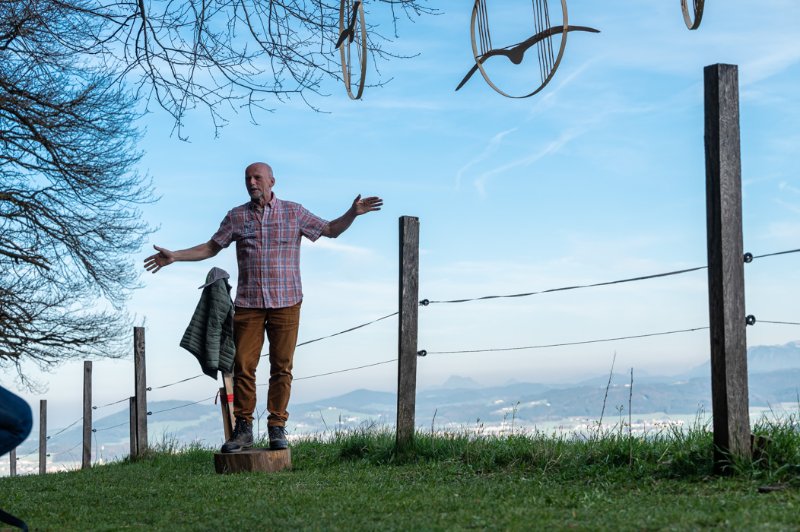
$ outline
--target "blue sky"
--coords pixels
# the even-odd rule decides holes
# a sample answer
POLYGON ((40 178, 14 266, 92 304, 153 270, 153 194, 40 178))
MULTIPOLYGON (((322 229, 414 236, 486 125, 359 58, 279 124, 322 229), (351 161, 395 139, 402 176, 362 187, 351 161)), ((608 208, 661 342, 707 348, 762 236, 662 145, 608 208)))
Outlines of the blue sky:
MULTIPOLYGON (((379 64, 383 87, 366 88, 363 101, 351 102, 339 84, 326 85, 329 96, 311 100, 325 112, 315 113, 299 100, 280 105, 251 124, 246 114, 234 115, 216 139, 210 122, 200 110, 186 119, 189 142, 177 140, 168 117, 157 109, 146 117, 141 170, 151 175, 161 200, 144 208, 144 219, 159 227, 150 242, 176 250, 204 242, 213 234, 227 210, 247 200, 242 177, 246 164, 263 159, 275 168, 275 192, 330 220, 343 213, 357 193, 384 197, 384 210, 362 217, 339 239, 304 244, 302 264, 305 293, 300 341, 329 334, 397 310, 397 217, 419 216, 421 224, 420 298, 443 299, 514 293, 616 279, 702 265, 706 263, 703 128, 703 66, 715 63, 736 63, 740 69, 745 249, 756 254, 800 247, 800 177, 797 170, 800 69, 800 4, 793 0, 723 1, 708 0, 702 27, 693 33, 684 28, 679 0, 570 1, 570 23, 600 28, 601 34, 571 33, 560 69, 548 87, 531 99, 511 100, 496 95, 477 74, 459 93, 453 90, 472 63, 469 35, 470 1, 429 3, 443 14, 401 24, 392 51, 420 56, 379 64)), ((519 299, 432 306, 420 309, 420 348, 433 351, 547 344, 707 326, 706 273, 702 271, 679 277, 519 299)), ((451 375, 467 376, 485 385, 516 381, 573 381, 607 371, 615 351, 618 369, 675 374, 708 359, 708 332, 586 346, 492 354, 431 356, 418 362, 418 386, 439 385, 451 375)), ((177 345, 200 295, 197 288, 212 265, 236 272, 233 247, 209 262, 176 264, 153 276, 146 273, 128 308, 147 326, 148 382, 156 386, 200 373, 195 360, 177 345)), ((296 378, 394 358, 397 350, 396 320, 390 319, 353 333, 297 349, 296 378)), ((800 321, 798 254, 758 261, 746 267, 747 311, 762 319, 800 321)), ((391 364, 329 377, 295 382, 293 401, 303 402, 360 388, 395 390, 397 369, 391 364)), ((64 423, 80 416, 81 364, 70 364, 38 378, 49 386, 47 393, 24 395, 33 403, 46 397, 64 423)), ((95 404, 132 394, 132 361, 95 361, 95 404)), ((530 2, 505 3, 494 19, 496 47, 529 15, 530 2)), ((206 377, 150 394, 149 400, 199 399, 213 394, 217 385, 206 377)), ((763 324, 748 329, 749 344, 778 344, 800 339, 800 328, 763 324)), ((497 72, 521 89, 536 82, 535 53, 518 67, 497 72)), ((139 265, 150 249, 132 258, 139 265)), ((371 63, 369 80, 379 76, 371 63)), ((258 380, 266 383, 266 365, 258 380)))

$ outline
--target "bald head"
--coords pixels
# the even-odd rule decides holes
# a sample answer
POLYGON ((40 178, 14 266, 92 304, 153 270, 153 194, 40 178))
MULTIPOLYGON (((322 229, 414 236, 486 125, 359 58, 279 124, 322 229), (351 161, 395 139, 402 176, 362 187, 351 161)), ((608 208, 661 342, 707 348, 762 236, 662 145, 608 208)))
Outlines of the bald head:
POLYGON ((272 196, 272 188, 275 182, 272 169, 268 164, 261 162, 256 162, 249 165, 245 170, 245 182, 251 201, 263 206, 271 200, 272 196))
POLYGON ((270 165, 266 163, 262 162, 254 162, 248 166, 245 170, 245 176, 252 172, 266 173, 271 177, 273 177, 273 171, 270 165))

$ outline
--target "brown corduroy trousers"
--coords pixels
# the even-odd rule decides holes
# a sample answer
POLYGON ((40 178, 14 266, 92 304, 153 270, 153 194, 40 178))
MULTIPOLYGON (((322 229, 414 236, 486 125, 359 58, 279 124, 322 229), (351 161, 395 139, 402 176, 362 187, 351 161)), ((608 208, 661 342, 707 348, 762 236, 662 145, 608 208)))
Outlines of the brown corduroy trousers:
POLYGON ((260 360, 266 332, 269 343, 270 376, 267 403, 269 426, 284 426, 288 418, 287 408, 290 396, 292 379, 293 358, 298 333, 301 302, 293 306, 275 309, 259 309, 236 307, 234 317, 234 337, 236 348, 234 367, 234 416, 252 421, 256 403, 256 369, 260 360))

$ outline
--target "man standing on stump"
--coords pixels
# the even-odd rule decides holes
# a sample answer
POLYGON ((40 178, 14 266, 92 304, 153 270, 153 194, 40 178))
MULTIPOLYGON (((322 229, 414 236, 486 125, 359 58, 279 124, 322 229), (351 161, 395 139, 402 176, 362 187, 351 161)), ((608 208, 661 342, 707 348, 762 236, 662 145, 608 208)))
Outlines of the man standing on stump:
POLYGON ((267 403, 270 449, 285 449, 288 445, 285 429, 292 379, 293 356, 297 340, 301 302, 303 298, 299 266, 301 236, 315 242, 320 236, 336 238, 350 226, 357 216, 380 209, 383 202, 379 197, 356 197, 351 206, 341 217, 329 222, 314 215, 299 204, 277 198, 272 191, 275 181, 271 167, 261 161, 248 166, 245 171, 245 184, 251 200, 229 211, 217 231, 208 242, 176 252, 153 246, 159 252, 144 259, 145 268, 153 273, 176 261, 200 261, 214 256, 235 240, 238 268, 238 284, 235 303, 234 336, 236 351, 234 366, 234 413, 236 420, 233 436, 222 446, 222 452, 233 453, 253 446, 252 421, 256 403, 256 368, 261 356, 265 331, 269 342, 270 379, 267 403))

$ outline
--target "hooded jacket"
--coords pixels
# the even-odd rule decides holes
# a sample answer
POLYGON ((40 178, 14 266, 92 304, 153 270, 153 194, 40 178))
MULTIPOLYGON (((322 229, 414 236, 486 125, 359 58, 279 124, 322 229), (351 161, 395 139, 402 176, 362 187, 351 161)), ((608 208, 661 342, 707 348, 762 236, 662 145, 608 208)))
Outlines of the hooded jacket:
POLYGON ((199 286, 203 291, 199 302, 179 345, 192 353, 200 363, 203 373, 215 379, 218 371, 232 374, 235 351, 233 336, 233 304, 230 294, 229 274, 225 270, 215 267, 208 272, 205 284, 199 286))

